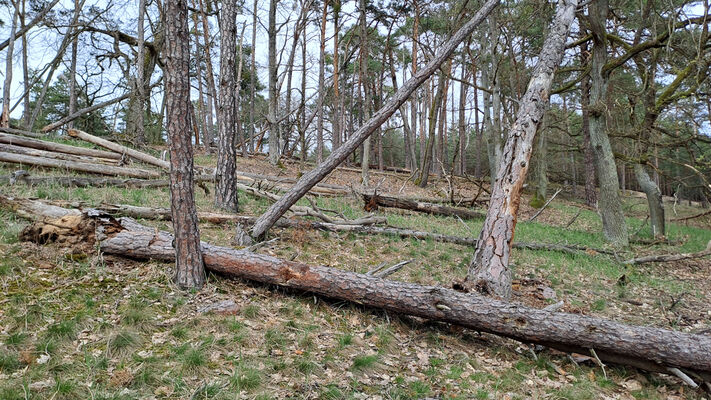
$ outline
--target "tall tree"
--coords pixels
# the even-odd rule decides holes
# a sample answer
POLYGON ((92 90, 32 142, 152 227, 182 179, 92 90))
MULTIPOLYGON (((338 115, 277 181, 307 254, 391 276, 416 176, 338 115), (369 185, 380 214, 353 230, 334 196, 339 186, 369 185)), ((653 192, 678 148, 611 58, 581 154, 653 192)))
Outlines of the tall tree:
POLYGON ((189 74, 190 55, 187 0, 173 0, 165 3, 165 31, 167 52, 165 66, 165 94, 171 168, 170 174, 171 206, 171 216, 175 235, 174 244, 176 251, 176 270, 174 281, 182 288, 201 288, 205 281, 205 275, 194 195, 193 162, 193 151, 191 139, 190 95, 191 88, 189 74))
POLYGON ((221 39, 220 52, 220 81, 218 119, 218 146, 216 174, 215 203, 216 207, 235 212, 238 210, 238 200, 235 175, 236 165, 236 126, 238 122, 237 117, 237 90, 235 78, 236 44, 237 31, 236 24, 237 7, 236 0, 224 0, 222 4, 222 8, 220 12, 220 35, 221 39))
POLYGON ((324 99, 326 95, 325 90, 325 67, 326 57, 325 53, 326 39, 326 30, 328 5, 329 1, 327 0, 323 3, 323 7, 320 24, 319 70, 318 83, 317 136, 316 158, 318 163, 323 162, 324 150, 324 142, 323 138, 324 122, 324 99))
MULTIPOLYGON (((77 109, 77 64, 78 48, 79 26, 73 28, 74 30, 74 36, 72 42, 70 57, 69 84, 69 102, 68 115, 71 115, 75 113, 77 109)), ((81 10, 80 5, 78 0, 74 0, 74 19, 77 20, 81 10)), ((74 125, 73 121, 71 121, 67 124, 67 128, 71 129, 74 125)))
POLYGON ((606 25, 609 8, 607 0, 593 0, 588 6, 588 19, 592 34, 593 42, 590 77, 591 81, 590 98, 590 120, 589 124, 591 145, 595 154, 596 168, 600 190, 599 205, 598 209, 602 219, 604 237, 614 245, 626 247, 629 243, 627 228, 619 192, 620 188, 614 156, 606 128, 606 116, 608 112, 605 98, 608 87, 610 70, 604 68, 607 61, 607 48, 606 25))
POLYGON ((0 127, 9 127, 10 109, 10 89, 12 81, 13 63, 12 64, 14 49, 14 45, 16 37, 16 32, 18 16, 20 8, 19 7, 19 2, 15 2, 14 7, 14 11, 12 19, 10 38, 6 59, 6 65, 5 78, 3 90, 3 99, 2 112, 0 116, 0 127))
POLYGON ((270 0, 268 22, 268 91, 269 99, 267 120, 269 129, 269 160, 272 165, 276 165, 279 160, 279 124, 277 120, 278 97, 277 84, 278 67, 277 62, 277 51, 276 38, 277 34, 276 25, 276 11, 278 0, 270 0))
POLYGON ((466 282, 467 286, 480 292, 508 299, 511 294, 511 273, 508 264, 515 228, 522 190, 529 164, 533 142, 539 125, 548 106, 550 89, 555 73, 562 59, 565 44, 577 5, 577 0, 559 0, 557 11, 552 23, 525 93, 521 100, 517 117, 507 137, 498 172, 491 194, 491 198, 486 218, 478 240, 474 256, 470 264, 466 282))

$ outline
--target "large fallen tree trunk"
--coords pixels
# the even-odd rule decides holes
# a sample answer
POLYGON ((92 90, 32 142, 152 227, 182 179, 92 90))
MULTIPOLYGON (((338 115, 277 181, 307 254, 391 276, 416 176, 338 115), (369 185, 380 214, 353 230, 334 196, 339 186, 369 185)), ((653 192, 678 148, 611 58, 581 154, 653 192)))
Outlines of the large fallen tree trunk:
POLYGON ((117 165, 120 160, 108 159, 86 156, 81 156, 57 152, 53 152, 26 147, 7 144, 0 144, 0 152, 19 154, 30 156, 48 158, 60 160, 79 162, 104 164, 111 165, 117 165))
POLYGON ((161 160, 148 154, 127 147, 116 143, 87 133, 76 129, 71 129, 67 132, 69 136, 89 142, 108 149, 120 154, 128 156, 136 160, 159 167, 166 170, 170 170, 170 165, 168 161, 161 160))
MULTIPOLYGON (((581 315, 546 311, 474 294, 463 293, 449 289, 388 280, 332 268, 282 260, 271 256, 211 245, 203 242, 202 247, 206 269, 223 275, 291 288, 386 310, 399 314, 411 315, 462 326, 479 331, 487 332, 525 342, 539 344, 569 352, 587 353, 593 351, 601 361, 629 365, 652 371, 668 373, 674 368, 682 368, 687 374, 711 381, 711 336, 689 334, 652 327, 631 326, 608 320, 581 315)), ((32 225, 23 232, 22 237, 42 243, 53 240, 66 240, 71 243, 99 241, 101 251, 106 254, 139 259, 174 260, 173 237, 167 233, 143 226, 130 219, 115 220, 111 218, 97 217, 92 224, 88 215, 81 218, 74 216, 32 225)))
POLYGON ((454 216, 466 219, 484 218, 483 214, 471 210, 446 206, 437 204, 422 202, 405 198, 380 195, 376 193, 375 194, 361 193, 362 197, 365 203, 365 207, 367 211, 371 211, 375 209, 379 206, 403 209, 435 215, 450 216, 454 216))
POLYGON ((4 127, 0 127, 0 132, 2 132, 16 135, 20 135, 29 137, 37 139, 41 139, 46 136, 45 135, 37 133, 14 128, 4 127))
POLYGON ((12 163, 70 170, 96 174, 119 176, 125 176, 144 179, 151 178, 157 178, 161 176, 160 172, 139 169, 113 166, 99 164, 69 161, 30 156, 0 152, 0 162, 12 163))
POLYGON ((0 143, 4 144, 8 144, 26 147, 42 150, 84 156, 88 156, 111 159, 120 160, 122 156, 116 153, 99 150, 73 146, 47 141, 28 138, 5 133, 0 133, 0 143))

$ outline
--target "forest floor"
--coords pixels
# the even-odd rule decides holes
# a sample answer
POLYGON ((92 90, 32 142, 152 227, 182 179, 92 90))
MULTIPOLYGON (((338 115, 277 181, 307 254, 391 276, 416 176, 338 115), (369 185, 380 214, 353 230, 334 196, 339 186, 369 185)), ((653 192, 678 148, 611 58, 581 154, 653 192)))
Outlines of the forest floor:
MULTIPOLYGON (((171 283, 172 264, 156 262, 140 262, 97 254, 77 254, 70 249, 18 242, 18 234, 29 222, 0 207, 0 399, 165 399, 289 398, 300 399, 413 399, 425 398, 492 399, 546 398, 555 399, 695 399, 709 396, 683 385, 678 378, 614 366, 602 369, 584 357, 545 350, 533 354, 525 344, 490 335, 282 289, 210 275, 206 287, 198 292, 181 292, 171 283), (223 312, 201 312, 205 307, 221 301, 234 301, 234 306, 223 312)), ((513 250, 512 262, 516 279, 514 300, 541 307, 564 299, 563 311, 593 315, 631 324, 651 325, 688 332, 711 331, 711 261, 704 259, 667 264, 622 265, 621 260, 646 254, 700 251, 711 239, 709 220, 697 219, 685 224, 668 224, 670 243, 633 244, 630 251, 612 256, 591 251, 575 255, 549 251, 513 250)), ((465 246, 394 237, 328 233, 301 229, 276 229, 271 234, 280 239, 257 251, 280 257, 363 273, 378 264, 414 260, 389 279, 446 286, 464 278, 473 249, 465 246)), ((597 212, 586 207, 566 188, 534 222, 525 222, 536 210, 523 201, 515 238, 521 241, 576 244, 606 249, 597 212)), ((169 189, 67 188, 50 185, 28 186, 21 184, 0 188, 0 192, 18 197, 168 207, 169 189)), ((482 220, 465 221, 382 208, 378 211, 393 226, 463 236, 477 236, 482 220)), ((426 191, 406 182, 407 174, 372 174, 372 184, 382 193, 435 197, 448 190, 447 180, 437 178, 426 191)), ((296 177, 310 167, 292 163, 273 168, 260 157, 238 160, 239 171, 296 177)), ((650 230, 643 226, 647 212, 646 199, 628 193, 624 205, 631 233, 648 239, 650 230)), ((362 200, 348 197, 316 199, 320 207, 338 210, 350 218, 364 215, 362 200)), ((230 247, 234 226, 204 224, 200 227, 203 240, 230 247)), ((242 213, 258 216, 269 204, 240 192, 242 213)), ((354 186, 360 180, 358 172, 336 171, 326 182, 354 186)), ((670 218, 700 213, 700 208, 678 204, 666 207, 670 218)), ((456 194, 471 196, 479 190, 474 180, 456 179, 456 194)), ((212 197, 196 187, 196 201, 201 211, 214 211, 212 197)), ((143 220, 144 224, 171 231, 170 222, 143 220)), ((199 155, 195 164, 214 166, 213 156, 199 155)), ((18 167, 0 164, 0 175, 10 174, 18 167)), ((33 176, 54 172, 31 169, 33 176)))

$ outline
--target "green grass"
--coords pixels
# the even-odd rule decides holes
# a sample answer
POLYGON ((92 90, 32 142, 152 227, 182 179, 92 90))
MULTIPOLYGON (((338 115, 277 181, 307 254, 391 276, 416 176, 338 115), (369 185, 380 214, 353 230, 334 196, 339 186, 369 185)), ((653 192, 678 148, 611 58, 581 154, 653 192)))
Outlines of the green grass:
POLYGON ((354 370, 363 370, 371 368, 376 364, 379 358, 377 354, 371 355, 364 355, 356 356, 353 361, 351 368, 354 370))

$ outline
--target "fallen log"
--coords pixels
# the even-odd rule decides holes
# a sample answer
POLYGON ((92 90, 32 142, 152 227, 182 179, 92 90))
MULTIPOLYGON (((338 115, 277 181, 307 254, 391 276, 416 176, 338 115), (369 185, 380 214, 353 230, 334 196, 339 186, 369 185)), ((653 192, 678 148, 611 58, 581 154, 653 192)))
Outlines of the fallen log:
POLYGON ((111 165, 117 165, 120 160, 100 158, 87 156, 81 156, 57 152, 53 152, 26 147, 7 144, 0 144, 0 152, 28 155, 29 156, 49 158, 68 161, 69 161, 104 164, 111 165))
POLYGON ((10 134, 26 136, 31 138, 40 139, 44 138, 46 136, 45 135, 37 133, 14 128, 4 127, 0 127, 0 132, 8 133, 10 134))
MULTIPOLYGON (((247 183, 256 182, 261 180, 278 183, 288 184, 292 184, 296 183, 297 179, 288 177, 282 177, 265 175, 239 171, 235 171, 236 179, 247 181, 247 183)), ((345 195, 351 192, 350 188, 346 186, 329 184, 323 183, 319 183, 309 192, 313 194, 328 195, 345 195)), ((292 185, 286 186, 282 185, 277 188, 281 189, 288 189, 292 185)))
POLYGON ((90 163, 51 159, 47 158, 30 156, 0 152, 0 162, 39 166, 44 167, 78 171, 88 173, 108 175, 134 177, 135 178, 157 178, 161 176, 160 172, 133 168, 121 167, 90 163))
MULTIPOLYGON (((669 373, 669 368, 678 368, 686 374, 708 382, 711 378, 711 336, 678 332, 659 328, 627 325, 604 319, 575 314, 548 311, 445 288, 393 281, 322 266, 313 266, 246 251, 216 246, 201 242, 206 269, 222 275, 290 288, 393 312, 458 325, 478 331, 486 332, 528 343, 538 344, 568 352, 586 353, 593 352, 602 361, 632 366, 656 372, 669 373)), ((23 231, 22 237, 43 243, 53 240, 92 243, 98 240, 102 253, 129 258, 174 261, 173 237, 167 233, 143 226, 130 219, 94 218, 93 223, 87 223, 91 218, 84 213, 82 218, 68 217, 58 220, 33 224, 23 231)))
POLYGON ((132 149, 114 142, 98 137, 76 129, 69 129, 68 135, 108 149, 122 155, 125 155, 139 161, 152 165, 157 166, 167 171, 170 169, 170 163, 134 149, 132 149))
POLYGON ((41 150, 84 156, 89 156, 102 158, 119 160, 122 158, 119 154, 111 152, 68 145, 47 141, 28 138, 5 133, 0 133, 0 143, 28 147, 41 150))
MULTIPOLYGON (((464 237, 427 232, 389 226, 376 226, 387 222, 386 217, 370 216, 342 223, 333 223, 287 218, 280 218, 274 226, 281 228, 293 228, 313 230, 319 230, 337 233, 345 232, 372 235, 385 235, 422 240, 429 240, 466 246, 476 246, 477 239, 470 237, 464 237)), ((171 214, 169 208, 155 208, 117 204, 102 203, 95 207, 79 202, 55 201, 42 201, 31 199, 21 199, 0 195, 0 203, 16 211, 26 218, 34 214, 42 215, 37 211, 42 209, 43 205, 55 207, 59 206, 85 209, 90 208, 97 208, 111 215, 145 219, 170 220, 171 214)), ((529 242, 514 242, 513 247, 519 249, 556 251, 571 254, 588 254, 592 252, 611 255, 613 252, 600 249, 592 249, 585 246, 570 244, 556 244, 529 242)), ((217 224, 232 222, 250 226, 255 223, 257 217, 232 214, 205 212, 198 212, 198 219, 202 221, 217 224)))
POLYGON ((671 262, 692 259, 702 258, 707 256, 711 256, 711 241, 709 241, 706 249, 698 252, 690 253, 665 254, 663 255, 652 255, 631 259, 624 262, 624 264, 633 265, 648 263, 671 262))
MULTIPOLYGON (((109 186, 121 188, 152 188, 165 187, 169 186, 170 181, 166 179, 152 179, 118 178, 96 177, 70 176, 29 176, 24 174, 16 179, 19 182, 23 182, 29 185, 50 184, 67 187, 100 187, 109 186)), ((212 175, 196 175, 194 179, 195 183, 204 182, 210 182, 214 179, 212 175)), ((11 176, 0 176, 0 183, 8 183, 12 181, 11 176)))
POLYGON ((457 216, 464 219, 484 218, 483 214, 471 210, 446 206, 438 204, 426 203, 398 197, 386 196, 376 194, 361 193, 365 206, 366 211, 373 211, 379 206, 402 209, 435 215, 450 216, 457 216))

